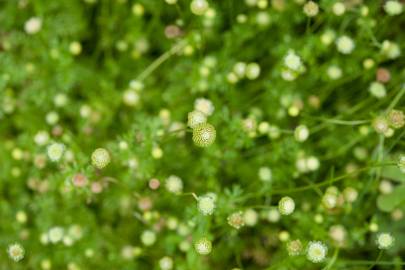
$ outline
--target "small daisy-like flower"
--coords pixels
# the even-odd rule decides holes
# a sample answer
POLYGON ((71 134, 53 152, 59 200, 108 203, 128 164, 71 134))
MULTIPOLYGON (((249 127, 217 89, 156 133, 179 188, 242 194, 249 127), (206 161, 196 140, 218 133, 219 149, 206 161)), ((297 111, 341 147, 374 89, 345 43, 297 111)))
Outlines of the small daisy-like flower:
POLYGON ((173 259, 167 256, 164 257, 159 260, 159 265, 160 269, 165 270, 169 270, 173 269, 173 259))
POLYGON ((399 110, 391 110, 388 114, 387 119, 389 123, 393 128, 397 129, 403 127, 405 124, 405 116, 403 112, 399 110))
POLYGON ((193 132, 193 136, 192 138, 195 144, 200 147, 206 147, 210 145, 215 141, 216 135, 216 131, 214 127, 210 124, 206 123, 202 123, 194 127, 193 132))
POLYGON ((41 29, 42 25, 42 21, 40 18, 36 17, 32 17, 27 21, 25 22, 24 29, 26 33, 30 34, 34 34, 38 33, 41 29))
POLYGON ((297 71, 301 68, 302 64, 301 58, 296 54, 295 53, 294 51, 290 50, 286 56, 284 58, 284 65, 290 69, 296 71, 297 71))
POLYGON ((374 119, 372 124, 375 131, 380 134, 385 134, 389 129, 389 124, 386 118, 381 116, 374 119))
POLYGON ((195 110, 199 111, 203 113, 207 116, 208 116, 212 115, 215 109, 214 105, 213 104, 209 99, 203 98, 199 98, 195 100, 194 105, 195 110))
POLYGON ((246 74, 245 74, 248 79, 251 80, 257 79, 259 77, 261 70, 260 66, 256 63, 249 63, 246 67, 246 74))
POLYGON ((381 233, 377 235, 376 242, 379 249, 383 250, 391 248, 394 244, 395 239, 394 238, 390 233, 381 233))
POLYGON ((196 251, 200 254, 203 255, 207 255, 211 252, 212 248, 212 243, 206 238, 202 238, 197 241, 196 242, 194 246, 196 251))
POLYGON ((380 99, 386 96, 386 90, 384 85, 378 82, 372 82, 369 87, 369 91, 371 94, 373 96, 380 99))
POLYGON ((354 50, 355 46, 355 44, 353 40, 349 37, 344 35, 344 36, 339 37, 336 41, 337 50, 341 53, 344 54, 349 54, 354 50))
POLYGON ((295 209, 295 204, 294 200, 290 197, 286 196, 286 197, 281 198, 278 204, 278 207, 280 214, 285 215, 289 215, 293 213, 295 209))
POLYGON ((384 5, 384 9, 385 11, 388 15, 393 16, 398 15, 402 13, 403 9, 402 3, 401 3, 398 1, 392 0, 388 0, 384 5))
POLYGON ((317 15, 319 11, 319 7, 318 4, 312 1, 308 1, 304 6, 303 9, 304 13, 309 17, 313 17, 317 15))
POLYGON ((165 186, 168 191, 172 193, 178 193, 182 192, 183 188, 183 183, 180 177, 173 175, 172 175, 168 177, 165 182, 165 186))
POLYGON ((237 229, 239 229, 245 225, 244 217, 243 216, 243 212, 241 211, 237 211, 239 212, 235 212, 228 216, 227 220, 229 225, 237 229))
POLYGON ((10 258, 17 262, 23 259, 24 257, 25 251, 23 247, 19 244, 17 243, 15 243, 8 246, 7 252, 10 258))
POLYGON ((298 239, 296 240, 294 240, 287 243, 287 251, 290 257, 291 256, 297 256, 301 254, 303 250, 303 246, 300 240, 298 239))
POLYGON ((65 148, 64 144, 60 143, 52 143, 54 144, 49 145, 47 149, 47 153, 50 160, 55 162, 60 160, 63 155, 65 148))
POLYGON ((196 127, 198 125, 206 122, 207 118, 206 114, 200 111, 193 111, 188 113, 188 123, 186 124, 192 128, 196 127))
POLYGON ((150 246, 154 244, 156 240, 156 235, 153 231, 147 230, 143 232, 141 236, 141 242, 146 246, 150 246))
POLYGON ((304 142, 309 136, 309 129, 304 125, 300 125, 298 126, 297 126, 294 132, 295 139, 299 142, 304 142))
POLYGON ((398 168, 402 171, 401 172, 405 173, 405 155, 400 155, 398 159, 397 164, 398 168))
POLYGON ((215 201, 212 196, 206 195, 199 198, 198 199, 198 210, 204 215, 212 215, 215 209, 215 201))
POLYGON ((209 5, 207 1, 205 0, 193 0, 190 4, 190 8, 192 13, 199 16, 203 15, 209 8, 209 5))
POLYGON ((319 241, 313 241, 309 242, 307 250, 307 259, 312 262, 315 263, 319 263, 325 260, 327 253, 328 250, 326 245, 319 241))
POLYGON ((91 157, 92 163, 93 166, 99 169, 103 169, 105 167, 109 164, 111 160, 109 152, 106 149, 102 148, 98 148, 93 152, 91 157))

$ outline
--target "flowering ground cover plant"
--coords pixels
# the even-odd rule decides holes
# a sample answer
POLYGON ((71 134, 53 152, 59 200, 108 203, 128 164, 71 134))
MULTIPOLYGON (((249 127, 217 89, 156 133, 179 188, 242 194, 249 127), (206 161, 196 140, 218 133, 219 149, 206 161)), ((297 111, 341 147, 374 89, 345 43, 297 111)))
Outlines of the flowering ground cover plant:
POLYGON ((160 270, 250 269, 281 270, 304 269, 342 270, 401 269, 405 266, 405 132, 404 5, 402 1, 328 0, 220 0, 14 0, 0 3, 0 269, 57 269, 160 270))

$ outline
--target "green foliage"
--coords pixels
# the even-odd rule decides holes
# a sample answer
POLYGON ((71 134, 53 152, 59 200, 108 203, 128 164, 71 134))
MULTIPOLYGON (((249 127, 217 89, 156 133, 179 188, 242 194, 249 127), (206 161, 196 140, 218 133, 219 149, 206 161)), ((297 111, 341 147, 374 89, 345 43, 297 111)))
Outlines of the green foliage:
POLYGON ((395 162, 404 152, 405 73, 403 52, 405 43, 403 2, 393 0, 384 1, 224 0, 219 1, 205 0, 0 0, 0 269, 160 269, 164 270, 249 269, 365 269, 402 269, 405 249, 405 173, 395 162), (379 252, 378 236, 385 231, 396 240, 379 252), (209 205, 197 205, 203 195, 209 205))

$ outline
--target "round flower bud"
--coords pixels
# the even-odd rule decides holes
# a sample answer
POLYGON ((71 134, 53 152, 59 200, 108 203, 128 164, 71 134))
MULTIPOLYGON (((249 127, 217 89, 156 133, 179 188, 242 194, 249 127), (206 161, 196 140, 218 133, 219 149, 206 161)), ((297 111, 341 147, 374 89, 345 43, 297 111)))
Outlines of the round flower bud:
POLYGON ((146 246, 150 246, 154 244, 156 240, 156 235, 153 231, 147 230, 143 232, 141 236, 141 242, 146 246))
POLYGON ((207 1, 205 0, 193 0, 190 4, 190 8, 192 13, 199 16, 203 15, 209 8, 209 5, 207 1))
POLYGON ((215 205, 215 201, 212 196, 206 195, 199 198, 198 199, 198 210, 204 215, 212 215, 213 211, 214 213, 215 205))
POLYGON ((63 238, 64 234, 64 232, 63 228, 59 227, 52 227, 48 232, 48 238, 50 242, 55 244, 56 243, 60 242, 63 238))
POLYGON ((210 145, 215 141, 216 135, 216 131, 214 127, 210 124, 206 123, 202 123, 194 127, 193 132, 193 136, 192 138, 196 146, 202 147, 206 147, 210 145))
POLYGON ((307 250, 307 259, 312 262, 315 263, 319 263, 325 260, 327 253, 328 249, 327 249, 326 245, 319 241, 312 241, 310 242, 309 242, 307 250))
POLYGON ((297 256, 301 254, 302 253, 303 247, 301 241, 297 239, 298 240, 294 240, 287 243, 287 251, 290 257, 291 256, 297 256))
POLYGON ((25 22, 24 29, 27 34, 34 34, 38 33, 41 29, 42 25, 42 21, 40 18, 36 17, 32 17, 32 18, 25 22))
POLYGON ((236 74, 237 77, 242 78, 246 75, 247 64, 244 62, 239 62, 235 64, 233 68, 233 73, 236 74))
POLYGON ((346 10, 344 3, 340 2, 336 2, 332 7, 333 12, 336 16, 340 16, 344 14, 346 10))
POLYGON ((28 218, 27 219, 27 215, 23 210, 22 212, 21 210, 16 213, 16 218, 17 222, 21 223, 22 224, 26 223, 28 218))
POLYGON ((338 246, 342 246, 344 243, 345 242, 347 233, 345 229, 342 225, 334 225, 330 227, 329 234, 329 235, 333 241, 334 240, 338 246))
POLYGON ((256 225, 258 220, 258 213, 253 209, 247 209, 244 213, 244 221, 246 225, 247 226, 252 227, 256 225))
POLYGON ((275 223, 279 221, 280 219, 280 215, 279 211, 275 208, 272 208, 274 209, 270 209, 267 213, 267 217, 266 215, 268 221, 272 223, 275 223))
POLYGON ((70 42, 69 49, 70 53, 73 55, 79 55, 81 53, 82 49, 82 47, 80 43, 76 41, 75 41, 71 43, 70 42))
POLYGON ((259 174, 259 179, 262 181, 266 182, 270 182, 272 179, 272 172, 270 168, 268 167, 262 167, 259 169, 258 176, 259 174))
POLYGON ((159 260, 159 266, 161 270, 169 270, 173 269, 173 259, 167 256, 164 257, 159 260))
POLYGON ((337 79, 341 78, 342 74, 342 70, 337 66, 333 65, 329 67, 328 66, 327 73, 328 77, 333 80, 337 80, 337 79))
POLYGON ((125 105, 133 107, 134 106, 138 104, 139 100, 139 95, 136 91, 132 89, 127 89, 123 94, 123 102, 125 105))
POLYGON ((109 152, 106 149, 102 148, 98 148, 91 154, 92 165, 98 169, 102 169, 107 166, 110 162, 111 160, 109 152))
POLYGON ((170 5, 173 5, 177 3, 177 0, 165 0, 166 3, 170 5))
POLYGON ((158 146, 154 146, 156 147, 153 147, 152 152, 151 151, 152 156, 154 159, 158 159, 162 158, 163 154, 163 150, 158 146))
POLYGON ((309 129, 304 125, 300 125, 298 126, 297 126, 294 132, 295 139, 299 142, 304 142, 309 136, 309 129))
POLYGON ((241 211, 237 212, 235 212, 228 216, 227 220, 229 225, 235 228, 235 229, 239 229, 245 225, 245 222, 243 216, 243 212, 241 211))
POLYGON ((312 1, 308 1, 304 6, 303 9, 304 13, 309 17, 313 17, 317 15, 319 11, 319 7, 318 4, 312 1))
POLYGON ((355 188, 351 187, 346 187, 343 191, 343 193, 344 197, 347 202, 352 203, 357 200, 358 194, 357 190, 355 188))
POLYGON ((388 0, 390 1, 385 2, 384 7, 385 12, 389 15, 392 16, 398 15, 402 13, 403 9, 402 3, 398 2, 400 1, 392 0, 388 0))
POLYGON ((380 134, 383 134, 387 132, 389 128, 389 124, 385 117, 378 117, 374 119, 372 124, 375 131, 380 134))
POLYGON ((393 59, 398 58, 401 54, 401 50, 399 46, 399 45, 394 42, 388 40, 384 40, 382 44, 381 49, 382 54, 386 56, 389 59, 393 59))
POLYGON ((203 255, 207 255, 211 252, 212 248, 212 243, 206 238, 202 238, 197 241, 196 242, 194 246, 196 251, 200 254, 203 255))
POLYGON ((384 250, 391 248, 394 244, 395 239, 394 238, 390 233, 381 233, 377 235, 377 237, 376 242, 379 249, 384 250))
POLYGON ((23 259, 24 257, 25 252, 23 247, 20 244, 16 243, 15 243, 8 246, 7 252, 10 258, 16 262, 17 262, 23 259))
POLYGON ((205 114, 200 111, 193 111, 188 113, 188 123, 186 124, 192 128, 196 127, 198 125, 206 122, 207 118, 205 114))
POLYGON ((54 98, 54 103, 56 107, 62 107, 66 105, 68 101, 68 97, 64 94, 62 93, 57 94, 54 98))
POLYGON ((203 113, 207 116, 208 116, 212 115, 215 109, 214 105, 213 104, 210 100, 203 98, 199 98, 195 100, 194 105, 195 110, 199 111, 203 113))
POLYGON ((34 142, 39 145, 41 146, 46 144, 47 143, 49 139, 49 135, 48 132, 44 131, 41 131, 37 132, 34 138, 34 142))
POLYGON ((296 71, 298 71, 300 68, 301 70, 302 64, 301 59, 294 51, 290 50, 286 56, 284 58, 284 65, 290 69, 296 71))
POLYGON ((373 96, 380 99, 386 96, 386 90, 384 85, 378 82, 372 82, 369 87, 369 91, 371 94, 373 96))
POLYGON ((336 33, 332 30, 326 30, 321 36, 321 41, 324 45, 328 46, 329 45, 334 41, 336 33))
POLYGON ((260 66, 256 63, 249 63, 246 67, 246 77, 251 80, 257 79, 259 76, 261 71, 260 66))
POLYGON ((289 215, 293 213, 295 209, 295 203, 293 199, 287 196, 282 198, 281 198, 278 204, 278 207, 280 214, 285 215, 289 215))
POLYGON ((50 160, 55 162, 60 160, 63 155, 65 148, 64 144, 60 143, 52 143, 54 144, 49 145, 47 149, 47 153, 50 160))
POLYGON ((403 127, 405 124, 405 116, 403 112, 398 110, 391 110, 388 114, 387 119, 389 123, 393 128, 397 129, 403 127))
POLYGON ((173 175, 172 175, 168 177, 165 182, 165 186, 168 191, 172 193, 181 193, 183 189, 183 183, 180 177, 173 175))
POLYGON ((354 50, 355 46, 354 41, 349 37, 344 35, 344 36, 339 37, 336 41, 337 50, 341 53, 344 54, 349 54, 354 50))
POLYGON ((53 112, 49 112, 46 116, 46 122, 50 125, 55 125, 59 120, 59 116, 57 112, 51 111, 53 112))

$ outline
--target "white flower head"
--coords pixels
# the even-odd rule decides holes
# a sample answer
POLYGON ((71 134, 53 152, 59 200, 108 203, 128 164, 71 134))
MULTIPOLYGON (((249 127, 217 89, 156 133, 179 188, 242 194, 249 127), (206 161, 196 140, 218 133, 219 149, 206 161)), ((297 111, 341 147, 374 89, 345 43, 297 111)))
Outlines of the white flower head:
POLYGON ((253 80, 258 78, 259 77, 261 72, 261 68, 260 68, 259 64, 255 63, 249 63, 246 67, 246 76, 249 80, 253 80))
POLYGON ((341 78, 342 74, 342 72, 341 68, 335 65, 331 65, 333 66, 328 67, 327 72, 328 77, 333 80, 335 80, 341 78))
POLYGON ((306 141, 309 136, 309 129, 304 125, 301 125, 297 126, 294 132, 295 139, 299 142, 303 142, 306 141))
POLYGON ((49 140, 49 136, 50 137, 47 131, 40 131, 35 134, 34 140, 36 144, 41 146, 46 144, 49 140))
POLYGON ((173 269, 173 259, 167 256, 164 257, 159 260, 159 265, 160 269, 165 270, 169 270, 173 269))
POLYGON ((139 100, 139 95, 136 90, 132 89, 127 89, 129 90, 124 91, 123 96, 123 103, 128 106, 132 107, 138 104, 139 100))
POLYGON ((8 246, 7 252, 10 258, 16 262, 17 262, 23 259, 25 254, 25 250, 24 249, 20 244, 16 243, 15 243, 8 246))
POLYGON ((246 209, 248 210, 244 211, 244 221, 246 225, 247 226, 252 227, 256 225, 258 221, 258 213, 253 209, 246 209))
POLYGON ((194 105, 195 110, 199 111, 203 113, 207 116, 208 116, 212 115, 215 109, 214 105, 213 104, 209 99, 203 98, 199 98, 195 100, 194 105))
POLYGON ((323 243, 319 241, 313 241, 309 242, 307 250, 307 259, 314 263, 319 263, 325 260, 327 253, 328 249, 326 245, 323 243))
POLYGON ((296 71, 297 71, 301 68, 302 64, 301 58, 293 51, 291 49, 284 58, 284 65, 290 69, 296 71))
POLYGON ((168 177, 165 182, 165 186, 168 191, 172 193, 181 193, 183 189, 183 183, 180 177, 173 175, 172 175, 168 177))
POLYGON ((149 246, 153 245, 156 241, 156 235, 153 231, 149 230, 147 230, 143 232, 141 236, 141 241, 145 246, 149 246))
POLYGON ((345 35, 344 35, 340 37, 336 40, 336 43, 337 49, 340 53, 345 54, 351 54, 355 47, 355 44, 353 40, 349 37, 345 35))
POLYGON ((398 15, 402 13, 403 9, 403 6, 401 2, 394 0, 390 0, 386 2, 385 1, 384 8, 385 11, 388 15, 393 16, 398 15))
POLYGON ((36 17, 33 17, 31 18, 25 22, 24 28, 25 32, 32 35, 38 33, 41 29, 42 25, 42 21, 40 18, 36 17))
POLYGON ((378 82, 372 82, 369 87, 369 91, 371 94, 373 96, 380 99, 386 96, 386 89, 384 85, 378 82))
POLYGON ((278 207, 280 214, 285 215, 289 215, 293 213, 295 209, 295 203, 293 199, 291 197, 286 196, 282 198, 281 198, 278 204, 278 207))
POLYGON ((333 13, 337 16, 341 16, 345 13, 346 9, 345 5, 343 4, 345 3, 340 2, 336 2, 332 7, 332 9, 333 13))
POLYGON ((206 238, 202 238, 197 241, 196 241, 195 245, 195 249, 199 254, 203 255, 207 255, 211 252, 212 248, 212 243, 206 238))
POLYGON ((109 152, 106 149, 102 148, 98 148, 92 153, 91 157, 92 165, 97 168, 100 169, 104 168, 105 167, 110 163, 111 159, 109 152))
POLYGON ((198 198, 198 210, 204 215, 212 215, 215 209, 216 205, 215 206, 215 201, 213 197, 208 195, 201 196, 203 197, 198 198))
POLYGON ((377 240, 376 238, 377 245, 379 249, 383 250, 391 248, 394 244, 395 239, 394 238, 390 233, 381 233, 377 235, 377 240))
POLYGON ((268 167, 263 167, 259 168, 259 173, 258 171, 259 179, 262 181, 266 182, 270 182, 272 179, 272 172, 270 168, 268 167))
POLYGON ((196 127, 198 125, 206 122, 207 120, 207 116, 203 112, 195 110, 196 111, 189 112, 188 115, 188 123, 186 124, 192 128, 196 127))
POLYGON ((207 1, 205 0, 193 0, 190 4, 190 8, 192 13, 199 16, 203 15, 209 8, 209 5, 207 1))
POLYGON ((309 1, 304 5, 303 9, 304 13, 309 17, 313 17, 317 15, 319 12, 319 8, 318 4, 313 1, 309 1))
POLYGON ((52 143, 52 144, 48 146, 47 151, 48 156, 51 161, 59 161, 63 155, 65 148, 64 144, 60 143, 52 143))
POLYGON ((64 231, 62 227, 52 227, 48 232, 48 238, 50 242, 55 244, 56 243, 60 242, 63 238, 64 234, 64 231))

